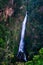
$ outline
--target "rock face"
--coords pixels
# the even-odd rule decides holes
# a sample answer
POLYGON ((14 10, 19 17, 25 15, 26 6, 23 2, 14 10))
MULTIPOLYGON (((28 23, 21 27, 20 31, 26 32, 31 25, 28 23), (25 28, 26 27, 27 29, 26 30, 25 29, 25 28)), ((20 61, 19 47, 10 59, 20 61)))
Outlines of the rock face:
POLYGON ((0 20, 0 21, 4 19, 5 18, 4 22, 5 21, 9 18, 8 17, 12 16, 13 13, 14 16, 18 14, 19 10, 21 10, 20 7, 22 7, 22 3, 23 4, 21 0, 19 0, 19 2, 16 0, 6 0, 4 3, 3 0, 1 0, 0 3, 0 14, 2 12, 1 16, 2 16, 0 20), (2 5, 2 3, 3 3, 3 4, 2 5))

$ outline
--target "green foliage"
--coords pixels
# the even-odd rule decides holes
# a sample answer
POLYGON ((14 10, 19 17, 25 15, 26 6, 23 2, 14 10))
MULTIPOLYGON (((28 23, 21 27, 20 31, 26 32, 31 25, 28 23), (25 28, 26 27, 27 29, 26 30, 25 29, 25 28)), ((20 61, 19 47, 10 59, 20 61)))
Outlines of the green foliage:
POLYGON ((34 55, 33 60, 31 61, 26 62, 25 65, 43 65, 43 58, 42 60, 43 56, 43 54, 41 58, 41 54, 43 53, 43 48, 42 48, 38 51, 40 51, 38 55, 34 55), (40 52, 41 52, 41 53, 40 54, 40 52))
POLYGON ((2 47, 3 48, 5 44, 4 40, 1 38, 0 39, 0 47, 2 47))
POLYGON ((26 48, 27 50, 26 50, 28 52, 29 55, 31 53, 31 50, 32 52, 37 52, 41 47, 43 47, 43 12, 41 11, 41 9, 43 5, 42 2, 43 2, 43 0, 29 0, 29 2, 28 2, 28 21, 27 20, 26 35, 25 35, 25 43, 26 43, 26 48), (29 52, 30 52, 30 53, 29 52))
POLYGON ((43 55, 43 48, 39 50, 39 53, 43 55))
MULTIPOLYGON (((16 15, 16 16, 12 16, 8 18, 6 22, 4 21, 0 21, 0 65, 14 65, 15 63, 17 53, 18 49, 18 48, 20 37, 21 25, 24 17, 23 13, 24 15, 24 9, 23 11, 21 10, 22 11, 19 10, 22 5, 24 4, 22 4, 23 2, 21 0, 17 1, 19 0, 14 0, 15 2, 13 3, 17 5, 16 6, 14 10, 15 13, 13 14, 16 15), (18 12, 19 11, 19 14, 15 14, 18 12), (16 13, 15 11, 16 9, 16 13), (18 15, 19 16, 17 16, 17 15, 18 15)), ((0 9, 6 9, 4 8, 8 5, 7 4, 9 4, 8 1, 10 0, 0 0, 0 9)), ((11 6, 9 5, 7 6, 11 6)))
POLYGON ((28 63, 27 61, 25 65, 33 65, 33 62, 32 61, 28 61, 28 63))
POLYGON ((39 55, 35 55, 33 58, 33 60, 37 60, 41 57, 39 55))
POLYGON ((7 5, 9 0, 0 0, 0 9, 2 9, 7 5))
MULTIPOLYGON (((0 61, 1 61, 0 65, 43 65, 43 48, 41 49, 39 48, 43 47, 43 14, 40 10, 39 12, 41 6, 43 6, 42 2, 43 4, 43 0, 29 0, 28 3, 28 11, 29 15, 28 13, 28 19, 26 29, 25 41, 24 39, 26 46, 26 51, 30 57, 33 56, 33 60, 29 61, 25 63, 18 63, 20 62, 16 63, 15 60, 16 62, 16 57, 18 50, 19 43, 20 39, 21 28, 23 19, 24 17, 25 11, 23 10, 26 10, 26 6, 21 10, 19 10, 22 5, 25 6, 23 5, 27 5, 26 4, 25 0, 21 0, 17 1, 19 0, 14 0, 16 4, 16 6, 14 10, 15 10, 14 16, 15 14, 16 16, 9 17, 5 23, 5 21, 1 21, 0 24, 0 61), (37 53, 38 51, 39 49, 39 54, 38 55, 34 55, 34 51, 35 52, 37 53), (17 13, 18 11, 18 15, 17 13)), ((7 3, 8 5, 8 0, 0 0, 0 9, 6 8, 5 7, 7 3)))

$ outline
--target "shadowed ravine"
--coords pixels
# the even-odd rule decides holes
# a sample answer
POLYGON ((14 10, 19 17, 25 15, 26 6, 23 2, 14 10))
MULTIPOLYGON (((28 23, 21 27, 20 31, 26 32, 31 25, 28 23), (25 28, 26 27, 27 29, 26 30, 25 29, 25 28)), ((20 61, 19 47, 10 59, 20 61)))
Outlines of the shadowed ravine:
POLYGON ((17 56, 20 60, 27 61, 26 55, 24 51, 25 50, 24 47, 25 43, 24 42, 24 38, 26 25, 27 19, 27 11, 23 22, 22 25, 21 37, 19 47, 17 56))

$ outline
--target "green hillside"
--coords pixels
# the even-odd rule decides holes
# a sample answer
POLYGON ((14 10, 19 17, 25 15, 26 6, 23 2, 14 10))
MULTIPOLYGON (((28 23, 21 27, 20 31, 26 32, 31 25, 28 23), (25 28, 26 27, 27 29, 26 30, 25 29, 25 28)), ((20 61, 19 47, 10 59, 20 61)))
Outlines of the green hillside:
POLYGON ((14 0, 14 1, 13 5, 10 6, 9 4, 9 0, 0 0, 0 14, 1 12, 0 17, 0 65, 43 65, 43 0, 27 0, 28 1, 27 4, 28 2, 28 7, 25 6, 27 6, 26 1, 26 0, 21 0, 17 1, 19 0, 14 0), (28 60, 29 61, 25 63, 23 62, 24 63, 20 62, 15 61, 18 59, 16 58, 17 54, 19 45, 21 32, 22 23, 25 16, 25 14, 27 7, 28 9, 28 18, 26 26, 25 37, 24 39, 26 47, 25 45, 25 47, 27 54, 28 60), (7 9, 7 5, 9 7, 12 7, 14 10, 14 14, 13 12, 12 16, 8 16, 7 20, 4 12, 5 10, 6 7, 7 9))

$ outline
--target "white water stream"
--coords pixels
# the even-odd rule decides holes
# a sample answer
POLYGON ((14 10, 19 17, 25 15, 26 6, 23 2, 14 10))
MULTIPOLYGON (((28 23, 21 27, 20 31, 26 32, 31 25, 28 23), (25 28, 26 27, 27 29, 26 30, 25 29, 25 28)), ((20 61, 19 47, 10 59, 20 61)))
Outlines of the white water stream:
POLYGON ((24 60, 27 61, 26 56, 26 54, 24 52, 24 44, 25 46, 24 39, 25 31, 27 19, 27 11, 24 19, 22 25, 21 37, 19 46, 18 55, 19 53, 20 52, 24 54, 24 60))

